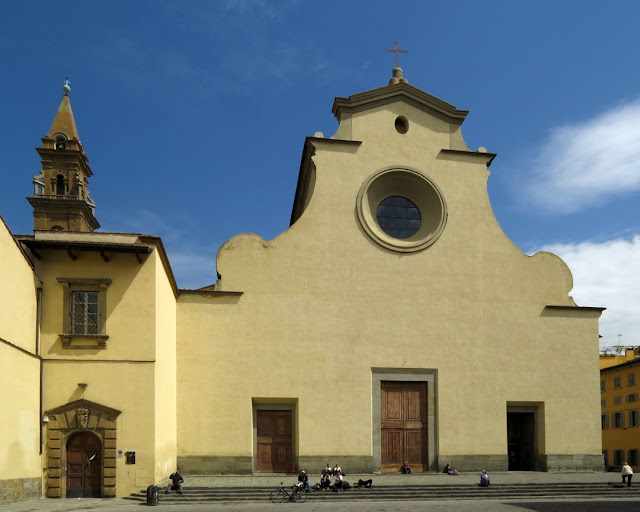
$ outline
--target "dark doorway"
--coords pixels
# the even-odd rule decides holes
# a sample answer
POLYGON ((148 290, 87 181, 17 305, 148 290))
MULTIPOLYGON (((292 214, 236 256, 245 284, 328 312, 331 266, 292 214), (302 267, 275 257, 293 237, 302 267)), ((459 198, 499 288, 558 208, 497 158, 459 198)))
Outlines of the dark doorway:
POLYGON ((428 469, 427 445, 427 382, 399 382, 381 381, 381 470, 386 472, 399 471, 405 460, 414 471, 424 471, 428 469))
POLYGON ((100 439, 96 436, 88 432, 81 432, 70 437, 67 443, 66 451, 67 453, 67 485, 66 498, 85 497, 101 497, 102 451, 102 447, 100 439))
POLYGON ((257 410, 257 468, 258 472, 275 473, 290 473, 292 469, 292 411, 277 410, 273 411, 265 410, 257 410))
POLYGON ((508 455, 508 467, 509 471, 534 471, 536 458, 536 430, 535 413, 531 412, 507 412, 508 455))

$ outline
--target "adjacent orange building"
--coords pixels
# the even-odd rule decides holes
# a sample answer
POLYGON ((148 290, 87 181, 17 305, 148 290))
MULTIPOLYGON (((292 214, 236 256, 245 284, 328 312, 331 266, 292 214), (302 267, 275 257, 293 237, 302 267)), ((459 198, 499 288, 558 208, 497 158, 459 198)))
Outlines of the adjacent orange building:
POLYGON ((640 347, 626 349, 624 355, 604 355, 600 356, 601 376, 601 412, 603 456, 606 467, 621 467, 626 460, 636 472, 640 470, 640 403, 638 399, 639 386, 637 382, 640 377, 640 347))

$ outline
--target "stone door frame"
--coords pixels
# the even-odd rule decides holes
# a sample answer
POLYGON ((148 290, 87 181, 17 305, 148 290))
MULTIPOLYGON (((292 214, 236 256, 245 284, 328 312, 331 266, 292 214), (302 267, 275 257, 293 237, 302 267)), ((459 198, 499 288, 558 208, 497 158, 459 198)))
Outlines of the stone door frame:
POLYGON ((425 382, 427 386, 427 409, 426 413, 427 421, 427 449, 428 459, 425 471, 438 471, 438 461, 436 421, 437 374, 436 370, 416 369, 372 368, 372 445, 374 472, 381 472, 381 385, 382 381, 411 382, 425 382))
POLYGON ((90 432, 99 438, 102 445, 102 462, 101 497, 116 497, 116 486, 117 426, 116 419, 122 412, 87 400, 81 399, 49 410, 44 413, 48 418, 46 444, 46 477, 45 482, 46 496, 52 498, 66 498, 66 463, 67 459, 66 448, 69 438, 73 435, 80 432, 90 432))
POLYGON ((297 419, 296 415, 297 401, 284 399, 278 402, 277 399, 269 399, 264 401, 258 401, 253 398, 252 409, 252 439, 253 448, 252 465, 252 474, 260 474, 257 468, 258 463, 257 456, 258 449, 257 446, 257 415, 258 410, 266 410, 291 411, 291 433, 292 437, 291 442, 291 453, 292 465, 296 465, 299 457, 297 443, 297 419))

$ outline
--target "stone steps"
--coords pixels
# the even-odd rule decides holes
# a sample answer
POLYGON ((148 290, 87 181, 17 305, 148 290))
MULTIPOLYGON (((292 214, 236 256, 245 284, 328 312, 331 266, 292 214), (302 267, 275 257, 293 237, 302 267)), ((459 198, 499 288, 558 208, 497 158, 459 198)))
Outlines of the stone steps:
MULTIPOLYGON (((599 498, 640 498, 640 486, 625 487, 601 483, 562 483, 558 484, 495 484, 483 489, 477 485, 426 485, 374 486, 370 488, 354 488, 336 493, 330 490, 312 491, 308 496, 308 500, 378 500, 382 501, 472 500, 482 499, 503 500, 580 498, 584 499, 599 498)), ((169 494, 160 493, 159 501, 166 504, 220 502, 253 502, 268 501, 273 488, 257 487, 185 487, 184 493, 180 495, 173 491, 169 494)), ((126 498, 137 501, 146 502, 146 491, 141 491, 126 498)))

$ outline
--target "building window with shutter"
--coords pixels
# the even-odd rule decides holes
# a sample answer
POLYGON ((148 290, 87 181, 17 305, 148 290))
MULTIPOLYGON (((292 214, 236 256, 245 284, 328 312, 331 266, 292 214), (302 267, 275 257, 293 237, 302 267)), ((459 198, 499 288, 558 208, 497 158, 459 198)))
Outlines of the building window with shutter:
POLYGON ((622 412, 615 412, 617 413, 613 413, 613 428, 624 428, 624 413, 622 412))

